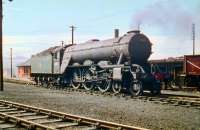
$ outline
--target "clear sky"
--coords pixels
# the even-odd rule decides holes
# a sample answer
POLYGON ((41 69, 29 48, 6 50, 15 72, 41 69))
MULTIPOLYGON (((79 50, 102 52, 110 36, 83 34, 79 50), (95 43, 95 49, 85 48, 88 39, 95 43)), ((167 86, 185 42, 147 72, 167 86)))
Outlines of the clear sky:
POLYGON ((113 29, 119 28, 121 35, 132 29, 136 29, 139 22, 141 31, 149 37, 153 44, 153 53, 150 59, 155 59, 180 56, 192 53, 192 42, 191 27, 192 23, 196 23, 196 43, 197 45, 196 52, 200 54, 200 23, 200 1, 198 0, 13 0, 13 2, 8 2, 8 0, 3 0, 4 14, 3 18, 4 50, 4 63, 7 64, 9 55, 9 48, 13 47, 14 63, 16 64, 28 58, 32 55, 51 46, 60 45, 62 40, 67 44, 70 42, 70 31, 69 26, 73 25, 77 27, 75 31, 75 42, 78 43, 86 41, 93 38, 104 39, 113 37, 113 29))

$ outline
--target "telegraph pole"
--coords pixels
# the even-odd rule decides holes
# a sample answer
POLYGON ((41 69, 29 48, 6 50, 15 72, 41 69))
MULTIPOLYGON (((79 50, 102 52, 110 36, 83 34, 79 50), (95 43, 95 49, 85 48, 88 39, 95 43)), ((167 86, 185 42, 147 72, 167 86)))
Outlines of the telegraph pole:
POLYGON ((72 24, 72 26, 70 26, 71 30, 72 42, 72 46, 74 43, 74 31, 76 27, 75 28, 72 24))
POLYGON ((64 47, 64 41, 61 41, 61 46, 64 47))
POLYGON ((193 22, 192 27, 192 34, 193 46, 193 55, 195 55, 195 24, 193 22))
POLYGON ((2 2, 2 0, 0 0, 0 91, 3 91, 3 58, 2 54, 3 56, 2 51, 3 42, 2 37, 2 26, 3 14, 3 10, 2 5, 3 7, 2 2))
MULTIPOLYGON (((2 34, 3 28, 2 30, 3 22, 3 4, 2 6, 3 2, 2 1, 4 0, 0 0, 0 91, 3 91, 3 56, 2 52, 3 48, 2 50, 3 46, 2 34)), ((10 2, 13 0, 9 0, 10 2)))
POLYGON ((11 69, 10 72, 11 70, 11 79, 13 76, 13 70, 12 65, 13 67, 12 63, 13 65, 12 56, 12 48, 10 48, 10 63, 11 67, 10 65, 11 69))

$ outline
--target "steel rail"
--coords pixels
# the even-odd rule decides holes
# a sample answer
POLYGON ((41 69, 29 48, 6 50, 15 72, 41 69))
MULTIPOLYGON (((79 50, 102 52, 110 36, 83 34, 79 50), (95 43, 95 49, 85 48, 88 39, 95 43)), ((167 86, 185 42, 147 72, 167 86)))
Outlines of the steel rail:
POLYGON ((56 130, 54 128, 50 127, 37 123, 30 121, 20 118, 10 115, 2 113, 0 113, 0 119, 5 120, 3 121, 8 121, 14 123, 16 123, 16 126, 18 124, 26 127, 30 129, 33 129, 37 127, 38 128, 46 129, 51 130, 56 130))
MULTIPOLYGON (((57 89, 71 92, 72 91, 85 92, 91 94, 89 93, 100 95, 118 96, 121 96, 125 98, 135 99, 139 99, 147 101, 150 101, 158 103, 158 102, 162 104, 163 103, 175 105, 177 105, 185 107, 191 107, 195 108, 200 109, 200 96, 181 95, 167 94, 162 94, 159 96, 153 96, 155 97, 149 96, 143 96, 131 97, 130 95, 122 94, 117 94, 117 95, 113 93, 109 92, 102 93, 100 92, 92 91, 92 92, 90 91, 79 89, 76 90, 72 88, 57 88, 55 85, 55 88, 52 87, 51 89, 57 89)), ((43 87, 33 84, 28 84, 24 83, 24 84, 29 85, 33 85, 37 87, 43 87)))
MULTIPOLYGON (((125 125, 111 122, 95 119, 81 116, 69 114, 64 113, 46 109, 36 107, 22 104, 8 101, 0 100, 0 104, 7 105, 11 107, 17 108, 20 109, 28 110, 29 111, 34 112, 51 116, 60 118, 64 120, 69 120, 74 121, 81 124, 86 124, 95 126, 97 128, 117 129, 118 130, 148 130, 148 129, 132 126, 125 125)), ((1 113, 0 116, 5 118, 5 117, 9 119, 11 122, 22 121, 20 122, 26 124, 31 125, 31 124, 35 127, 37 127, 51 130, 52 129, 54 128, 49 127, 48 128, 43 125, 34 122, 23 120, 25 119, 19 119, 16 117, 1 113)))
MULTIPOLYGON (((109 92, 102 93, 97 91, 89 91, 82 89, 78 89, 76 90, 72 88, 66 88, 68 89, 64 88, 66 89, 61 88, 61 89, 58 90, 63 90, 67 92, 74 92, 72 91, 78 92, 82 92, 88 94, 94 94, 101 95, 114 96, 121 97, 127 100, 134 99, 138 99, 146 101, 151 101, 152 103, 154 102, 158 103, 158 102, 162 104, 163 102, 169 104, 173 105, 178 104, 180 106, 187 106, 199 109, 200 107, 200 97, 198 96, 180 96, 174 95, 172 94, 171 96, 167 97, 163 97, 163 95, 157 96, 148 96, 146 95, 142 96, 138 96, 134 97, 130 95, 124 94, 125 93, 116 94, 109 92)), ((42 86, 38 86, 36 87, 40 87, 42 86)), ((52 89, 54 89, 53 87, 52 89)), ((55 89, 57 89, 56 87, 55 89)))

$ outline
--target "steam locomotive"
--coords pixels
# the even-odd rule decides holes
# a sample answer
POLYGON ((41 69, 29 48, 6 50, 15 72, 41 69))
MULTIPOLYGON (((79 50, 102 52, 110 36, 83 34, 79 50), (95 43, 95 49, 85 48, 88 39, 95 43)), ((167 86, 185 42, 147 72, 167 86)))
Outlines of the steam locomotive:
POLYGON ((44 86, 55 85, 63 87, 67 87, 71 86, 75 89, 83 88, 87 90, 92 90, 97 89, 102 92, 112 91, 115 93, 119 93, 125 91, 129 93, 134 96, 142 95, 145 89, 149 90, 153 94, 160 94, 160 83, 151 75, 149 67, 147 60, 151 54, 151 47, 152 45, 148 37, 136 30, 137 31, 130 31, 122 36, 106 40, 101 41, 97 39, 93 39, 84 43, 67 45, 63 46, 58 46, 50 48, 31 57, 31 76, 36 83, 44 86))

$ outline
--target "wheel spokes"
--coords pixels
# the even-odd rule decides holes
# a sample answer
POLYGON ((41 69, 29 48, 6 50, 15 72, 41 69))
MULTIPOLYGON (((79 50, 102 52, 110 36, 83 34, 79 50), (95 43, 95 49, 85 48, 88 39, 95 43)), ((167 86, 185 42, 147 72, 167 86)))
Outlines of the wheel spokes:
POLYGON ((80 81, 81 77, 81 73, 80 70, 76 70, 73 74, 72 82, 72 86, 75 90, 76 89, 80 88, 81 84, 80 81))
POLYGON ((120 83, 116 82, 115 81, 112 85, 112 89, 115 94, 117 94, 121 92, 122 87, 120 83))
POLYGON ((82 74, 83 78, 82 76, 84 82, 82 83, 84 84, 82 84, 85 90, 89 90, 88 91, 93 89, 95 85, 95 84, 96 83, 92 82, 93 76, 92 72, 90 70, 86 69, 85 69, 82 74))
POLYGON ((143 93, 142 84, 139 82, 134 82, 136 83, 131 83, 130 88, 131 89, 129 89, 131 94, 133 95, 131 96, 137 96, 142 94, 143 93))
POLYGON ((90 82, 87 82, 83 83, 83 86, 85 90, 89 90, 88 91, 93 89, 94 87, 94 83, 90 82))
POLYGON ((111 80, 103 80, 101 84, 98 85, 99 92, 100 90, 102 93, 106 92, 110 89, 112 82, 111 84, 111 80))

